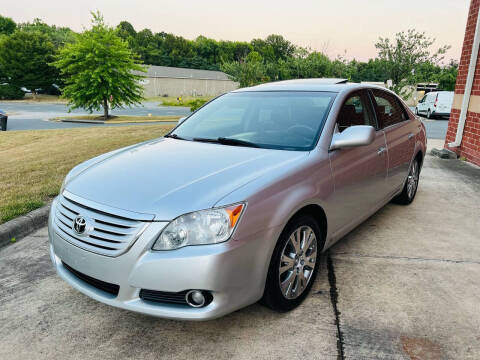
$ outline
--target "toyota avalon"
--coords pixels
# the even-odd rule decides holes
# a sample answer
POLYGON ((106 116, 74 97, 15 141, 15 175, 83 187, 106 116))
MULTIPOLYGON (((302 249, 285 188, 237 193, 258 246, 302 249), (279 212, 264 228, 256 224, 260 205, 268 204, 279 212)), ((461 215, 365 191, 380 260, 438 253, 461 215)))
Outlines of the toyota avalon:
POLYGON ((49 219, 50 255, 59 276, 79 291, 96 300, 120 308, 166 318, 201 320, 216 318, 261 300, 267 306, 278 311, 288 311, 298 306, 309 293, 317 273, 321 253, 390 201, 408 205, 414 200, 426 147, 425 127, 399 97, 383 88, 331 79, 311 79, 278 82, 240 89, 218 97, 186 118, 164 137, 113 151, 84 162, 72 169, 65 179, 58 197, 53 201, 49 219))

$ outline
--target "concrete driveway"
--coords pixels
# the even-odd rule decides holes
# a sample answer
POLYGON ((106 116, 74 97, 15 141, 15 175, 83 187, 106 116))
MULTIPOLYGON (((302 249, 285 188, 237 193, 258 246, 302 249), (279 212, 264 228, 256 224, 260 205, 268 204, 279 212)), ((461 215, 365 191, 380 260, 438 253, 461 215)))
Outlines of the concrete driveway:
POLYGON ((47 233, 44 229, 0 251, 0 359, 51 358, 82 359, 157 359, 161 358, 172 359, 298 359, 480 359, 480 170, 460 161, 442 160, 427 155, 422 173, 417 198, 411 206, 406 207, 389 204, 333 247, 322 260, 321 269, 311 294, 299 308, 287 314, 278 314, 256 304, 214 321, 199 323, 173 321, 153 318, 109 307, 90 299, 71 288, 56 276, 52 268, 47 250, 47 233))
MULTIPOLYGON (((5 101, 0 103, 0 109, 4 110, 9 115, 8 122, 8 131, 15 130, 26 130, 49 129, 103 126, 123 126, 126 124, 85 124, 56 122, 48 121, 49 119, 62 116, 70 116, 73 114, 87 114, 87 110, 77 109, 68 114, 68 108, 65 104, 25 102, 9 102, 5 101)), ((176 107, 158 106, 158 102, 147 101, 138 106, 122 109, 116 109, 112 111, 112 115, 122 115, 147 116, 148 114, 157 115, 165 115, 184 116, 190 113, 189 108, 183 107, 176 107)), ((96 114, 101 115, 98 111, 96 114)))

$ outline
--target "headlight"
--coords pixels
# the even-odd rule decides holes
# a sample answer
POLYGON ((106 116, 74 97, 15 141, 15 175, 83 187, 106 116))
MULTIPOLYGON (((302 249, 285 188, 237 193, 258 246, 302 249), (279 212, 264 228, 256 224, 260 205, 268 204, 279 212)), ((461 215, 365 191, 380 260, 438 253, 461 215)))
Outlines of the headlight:
POLYGON ((229 239, 232 234, 246 204, 240 203, 225 207, 210 209, 194 212, 180 216, 169 223, 162 231, 152 248, 154 250, 171 250, 191 245, 196 245, 213 244, 223 242, 229 239))

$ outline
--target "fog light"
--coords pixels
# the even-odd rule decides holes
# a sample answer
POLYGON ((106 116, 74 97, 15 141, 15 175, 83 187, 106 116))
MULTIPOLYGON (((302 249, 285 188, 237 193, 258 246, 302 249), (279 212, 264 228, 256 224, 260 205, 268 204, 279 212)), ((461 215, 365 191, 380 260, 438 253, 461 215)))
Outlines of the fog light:
POLYGON ((192 290, 187 293, 185 297, 187 304, 193 307, 200 307, 204 306, 206 300, 204 295, 201 291, 197 290, 192 290))

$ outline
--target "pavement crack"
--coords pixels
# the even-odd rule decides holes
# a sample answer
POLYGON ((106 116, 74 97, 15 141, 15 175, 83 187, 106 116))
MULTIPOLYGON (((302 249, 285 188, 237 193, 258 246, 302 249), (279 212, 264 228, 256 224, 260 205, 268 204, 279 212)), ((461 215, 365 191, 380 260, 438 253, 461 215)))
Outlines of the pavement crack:
POLYGON ((340 324, 340 312, 337 305, 338 303, 338 290, 336 286, 336 278, 332 259, 330 255, 330 250, 327 253, 327 261, 328 277, 330 288, 330 297, 335 317, 335 322, 337 329, 337 358, 340 360, 344 360, 344 342, 343 335, 340 324))
POLYGON ((338 252, 333 255, 356 257, 379 259, 405 260, 410 261, 422 261, 441 262, 457 264, 475 264, 480 265, 480 261, 470 260, 463 260, 443 259, 433 258, 411 257, 403 256, 381 255, 372 255, 357 253, 338 252))

